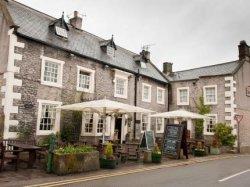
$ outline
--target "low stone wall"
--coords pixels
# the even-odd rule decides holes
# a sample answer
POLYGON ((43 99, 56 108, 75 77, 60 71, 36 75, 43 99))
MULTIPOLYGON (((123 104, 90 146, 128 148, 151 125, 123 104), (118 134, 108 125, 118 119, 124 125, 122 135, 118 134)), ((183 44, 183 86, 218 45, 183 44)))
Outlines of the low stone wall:
POLYGON ((58 175, 63 175, 73 173, 78 173, 82 172, 98 170, 100 168, 99 157, 99 153, 98 151, 94 151, 89 153, 71 154, 61 155, 55 154, 53 158, 53 172, 58 175))

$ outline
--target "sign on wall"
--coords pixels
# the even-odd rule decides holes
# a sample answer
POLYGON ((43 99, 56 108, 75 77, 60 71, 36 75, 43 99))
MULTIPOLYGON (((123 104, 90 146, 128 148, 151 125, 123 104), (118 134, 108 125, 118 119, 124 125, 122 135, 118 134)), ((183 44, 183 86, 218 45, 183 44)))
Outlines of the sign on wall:
POLYGON ((249 85, 246 89, 246 96, 249 97, 250 97, 250 87, 249 85))

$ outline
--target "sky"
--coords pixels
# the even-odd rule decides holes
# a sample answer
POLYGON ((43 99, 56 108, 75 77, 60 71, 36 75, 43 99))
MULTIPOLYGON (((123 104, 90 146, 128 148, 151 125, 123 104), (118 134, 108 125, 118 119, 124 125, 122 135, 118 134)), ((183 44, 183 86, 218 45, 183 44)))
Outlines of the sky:
POLYGON ((154 64, 161 70, 163 62, 172 62, 174 71, 182 70, 226 62, 238 59, 238 45, 241 40, 244 40, 250 44, 250 0, 69 0, 16 0, 22 3, 54 17, 59 18, 64 10, 66 16, 72 17, 74 9, 83 15, 83 29, 105 39, 110 39, 112 34, 114 35, 115 43, 120 46, 137 53, 141 51, 143 45, 150 45, 151 59, 154 64))

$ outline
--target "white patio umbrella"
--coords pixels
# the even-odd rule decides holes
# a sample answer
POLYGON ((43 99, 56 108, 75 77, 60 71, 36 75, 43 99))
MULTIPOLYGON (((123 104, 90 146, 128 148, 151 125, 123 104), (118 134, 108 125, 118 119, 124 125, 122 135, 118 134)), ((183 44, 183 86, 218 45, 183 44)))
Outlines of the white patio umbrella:
POLYGON ((172 111, 161 113, 159 113, 151 115, 151 117, 158 117, 172 119, 179 119, 177 120, 184 119, 206 119, 210 117, 203 115, 191 112, 181 109, 179 110, 172 111))
MULTIPOLYGON (((88 111, 98 113, 98 114, 106 116, 108 114, 112 114, 117 113, 121 114, 122 113, 150 113, 154 112, 154 111, 131 105, 119 102, 106 99, 101 99, 103 100, 95 100, 86 102, 78 103, 68 105, 64 105, 56 108, 59 108, 63 110, 67 110, 80 111, 86 112, 88 111)), ((103 143, 104 141, 105 132, 103 129, 103 143)), ((106 126, 106 119, 105 117, 103 122, 106 126)))

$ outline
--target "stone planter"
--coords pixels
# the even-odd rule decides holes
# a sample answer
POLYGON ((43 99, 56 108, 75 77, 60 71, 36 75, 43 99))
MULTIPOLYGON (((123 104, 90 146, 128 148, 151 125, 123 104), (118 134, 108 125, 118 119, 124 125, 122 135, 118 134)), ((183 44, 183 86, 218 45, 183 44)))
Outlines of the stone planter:
POLYGON ((152 163, 161 163, 162 155, 161 154, 153 153, 152 154, 152 163))
POLYGON ((115 169, 116 168, 118 164, 118 160, 116 159, 110 159, 100 158, 100 166, 101 168, 110 169, 115 169))
POLYGON ((217 147, 210 147, 210 154, 213 155, 219 155, 220 153, 220 149, 217 147))
POLYGON ((99 152, 97 151, 92 151, 94 152, 84 153, 72 154, 68 154, 62 155, 54 154, 53 159, 53 172, 58 175, 64 175, 73 173, 77 173, 89 171, 97 170, 100 168, 99 157, 99 152))

